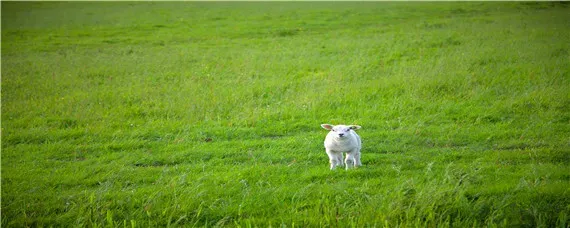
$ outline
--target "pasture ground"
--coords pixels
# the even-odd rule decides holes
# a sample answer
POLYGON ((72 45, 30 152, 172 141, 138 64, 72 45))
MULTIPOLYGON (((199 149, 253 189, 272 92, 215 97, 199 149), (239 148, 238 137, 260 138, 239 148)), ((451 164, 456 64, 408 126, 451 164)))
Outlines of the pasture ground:
POLYGON ((465 2, 461 3, 349 2, 272 2, 2 2, 2 155, 1 221, 3 227, 47 226, 130 227, 184 226, 291 227, 445 227, 569 227, 570 211, 570 5, 564 2, 465 2), (322 142, 326 133, 319 125, 323 123, 361 124, 364 166, 354 170, 329 170, 322 142))

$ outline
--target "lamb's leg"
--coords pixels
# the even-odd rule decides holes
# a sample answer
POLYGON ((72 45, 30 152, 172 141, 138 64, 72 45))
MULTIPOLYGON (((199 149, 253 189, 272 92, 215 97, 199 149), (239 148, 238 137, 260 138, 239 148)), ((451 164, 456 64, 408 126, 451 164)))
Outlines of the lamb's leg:
POLYGON ((355 166, 362 166, 361 159, 360 160, 361 154, 359 149, 354 155, 355 161, 355 166))
POLYGON ((335 166, 342 165, 342 155, 341 153, 337 153, 328 149, 326 149, 326 152, 329 158, 330 166, 330 170, 332 170, 336 168, 337 167, 335 166), (340 155, 340 159, 339 157, 340 155))
POLYGON ((337 164, 340 166, 344 166, 345 164, 343 162, 343 153, 341 152, 340 151, 337 155, 337 164))
POLYGON ((347 170, 353 167, 354 167, 355 163, 354 154, 356 153, 352 152, 348 152, 347 155, 346 160, 345 158, 346 170, 347 170))

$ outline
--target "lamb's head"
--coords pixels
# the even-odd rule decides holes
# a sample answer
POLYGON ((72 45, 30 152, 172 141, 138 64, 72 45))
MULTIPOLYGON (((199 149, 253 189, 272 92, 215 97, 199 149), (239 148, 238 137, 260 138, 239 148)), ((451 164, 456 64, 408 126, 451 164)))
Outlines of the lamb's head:
POLYGON ((355 125, 335 125, 327 124, 323 124, 321 125, 324 129, 332 131, 328 134, 333 134, 333 136, 337 139, 342 139, 346 138, 346 136, 350 135, 352 130, 356 130, 361 128, 361 126, 355 125))

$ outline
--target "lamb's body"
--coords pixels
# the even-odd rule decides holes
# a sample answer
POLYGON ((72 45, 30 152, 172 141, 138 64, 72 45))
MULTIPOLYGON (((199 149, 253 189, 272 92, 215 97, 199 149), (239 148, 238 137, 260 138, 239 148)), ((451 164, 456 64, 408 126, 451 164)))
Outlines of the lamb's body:
POLYGON ((360 129, 360 126, 354 125, 347 126, 343 125, 339 125, 335 126, 327 124, 323 124, 322 127, 330 131, 327 135, 325 139, 324 144, 326 152, 329 157, 330 165, 331 170, 346 163, 346 169, 362 165, 360 159, 361 141, 360 136, 353 130, 360 129), (343 153, 346 153, 346 157, 343 164, 343 153))

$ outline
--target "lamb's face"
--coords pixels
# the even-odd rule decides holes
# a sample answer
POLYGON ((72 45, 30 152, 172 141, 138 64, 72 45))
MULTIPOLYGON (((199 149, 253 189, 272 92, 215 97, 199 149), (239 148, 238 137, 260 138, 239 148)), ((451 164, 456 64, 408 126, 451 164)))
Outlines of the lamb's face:
POLYGON ((342 140, 350 138, 352 137, 348 137, 353 134, 352 130, 356 130, 362 128, 358 125, 348 125, 350 126, 342 125, 337 125, 325 124, 321 124, 321 127, 325 129, 330 131, 326 138, 328 138, 332 137, 337 140, 342 140))
POLYGON ((340 139, 346 138, 347 136, 351 134, 352 129, 348 126, 342 125, 336 125, 338 126, 334 126, 331 130, 332 135, 333 134, 335 138, 340 139))

